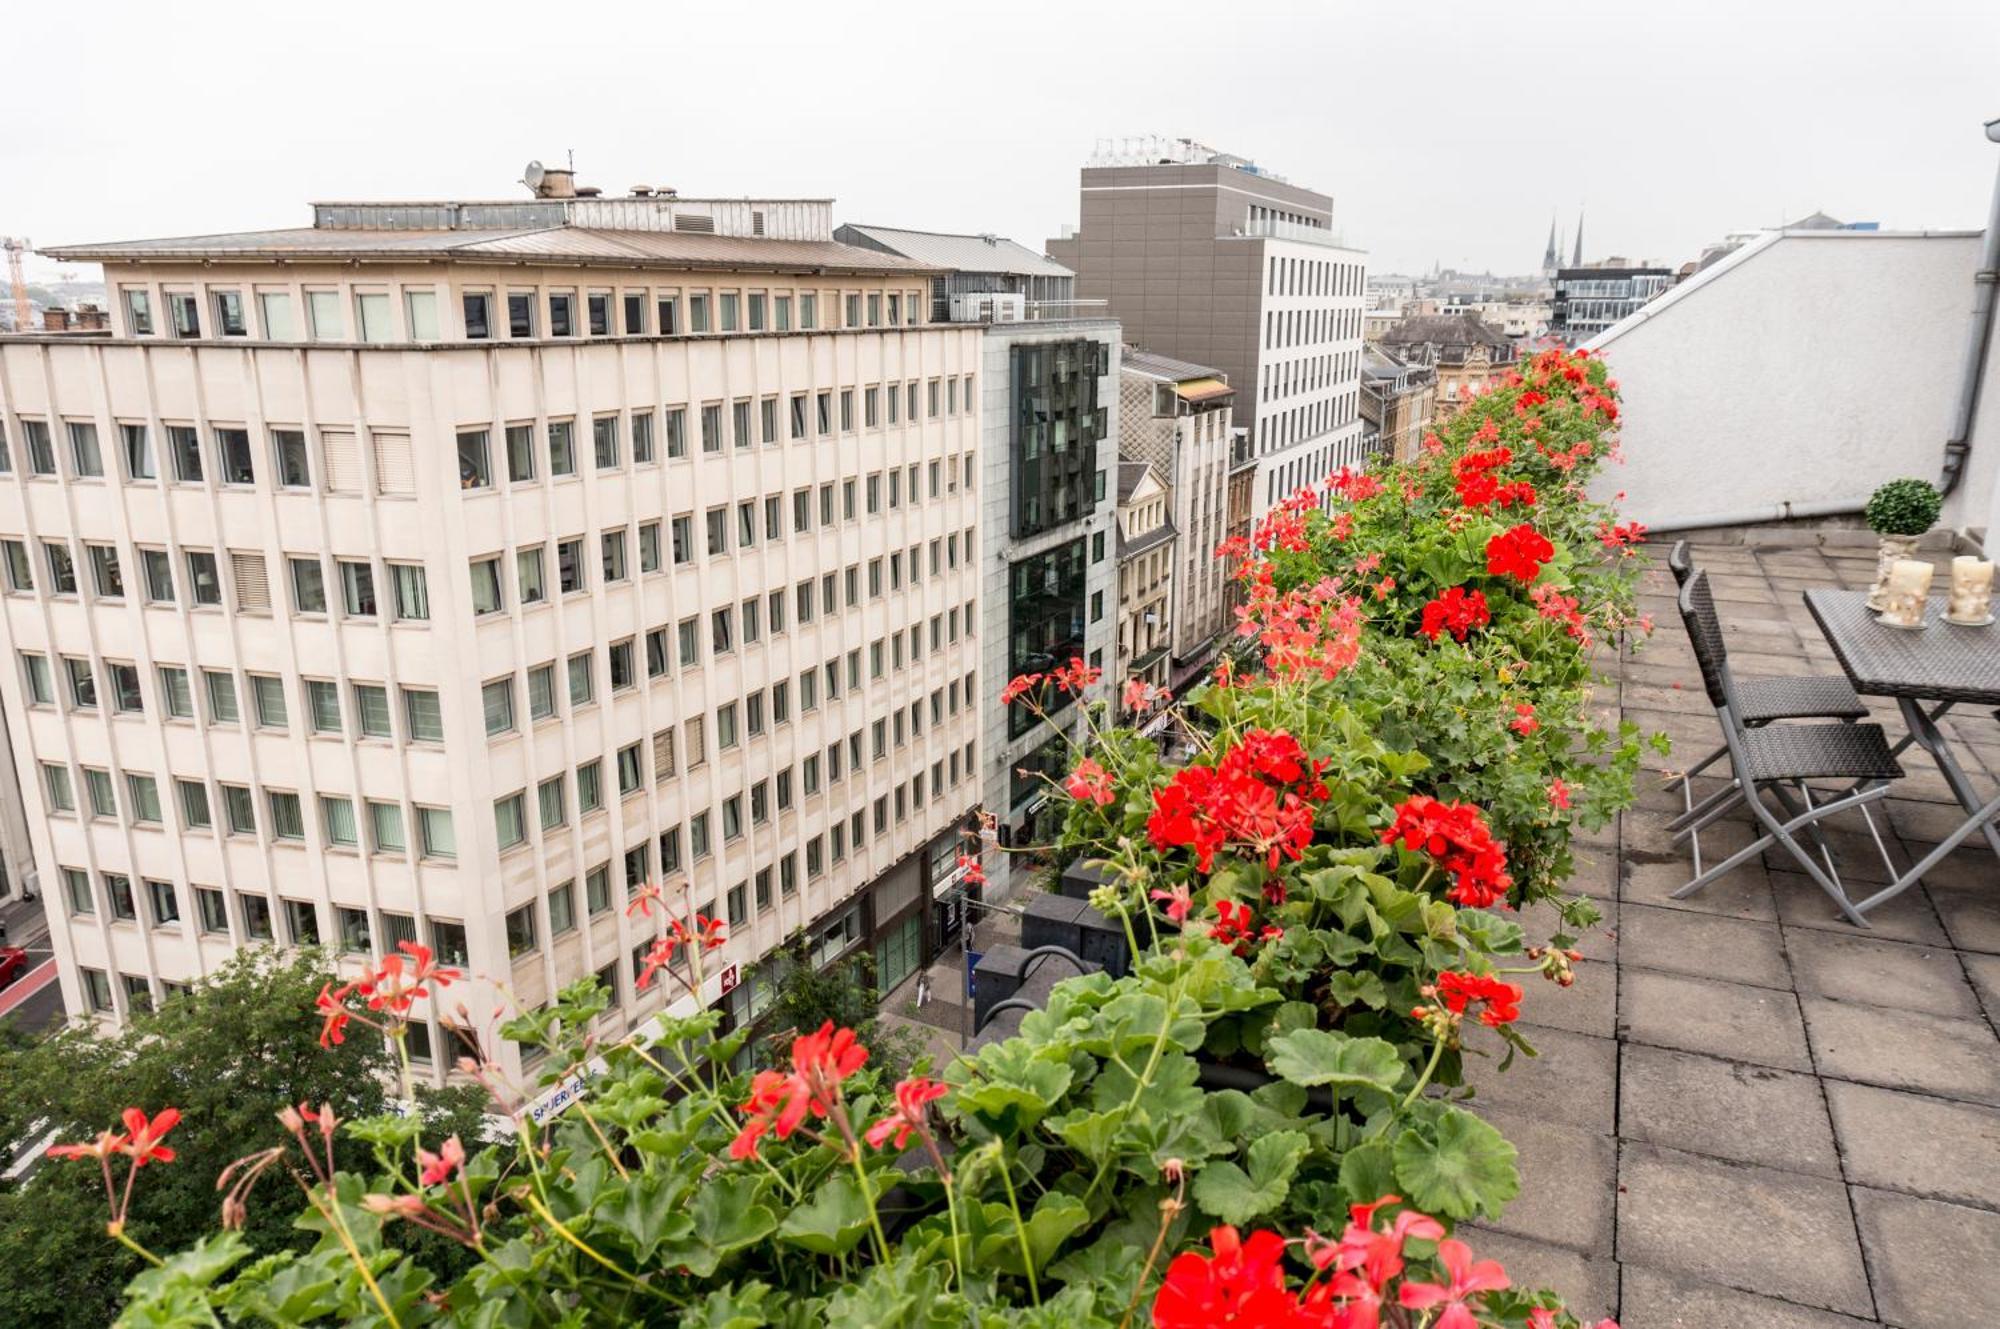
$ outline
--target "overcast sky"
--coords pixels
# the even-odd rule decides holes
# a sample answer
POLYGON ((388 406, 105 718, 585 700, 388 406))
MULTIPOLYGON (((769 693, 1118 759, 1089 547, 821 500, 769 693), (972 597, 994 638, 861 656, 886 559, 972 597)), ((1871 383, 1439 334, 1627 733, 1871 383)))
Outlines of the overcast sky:
POLYGON ((574 153, 580 181, 617 192, 636 182, 672 185, 688 195, 834 196, 836 219, 1009 235, 1034 247, 1077 218, 1077 171, 1100 137, 1151 134, 1194 137, 1334 196, 1336 223, 1380 272, 1447 266, 1514 272, 1539 264, 1553 209, 1566 229, 1586 209, 1586 253, 1684 261, 1713 238, 1817 210, 1896 227, 1979 227, 2000 157, 1979 126, 2000 113, 2000 4, 1992 0, 1662 0, 1658 3, 1263 3, 950 3, 644 2, 240 4, 21 0, 7 7, 11 75, 0 88, 0 231, 48 244, 305 224, 313 198, 514 198, 524 162, 574 153))

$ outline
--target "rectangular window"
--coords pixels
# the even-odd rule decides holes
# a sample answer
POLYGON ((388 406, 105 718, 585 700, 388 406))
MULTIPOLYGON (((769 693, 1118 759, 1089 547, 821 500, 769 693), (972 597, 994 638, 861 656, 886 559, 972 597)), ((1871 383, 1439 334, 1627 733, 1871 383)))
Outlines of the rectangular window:
POLYGON ((586 897, 586 907, 593 917, 608 912, 612 904, 609 885, 609 865, 599 865, 588 872, 585 877, 586 897))
POLYGON ((99 598, 121 599, 125 594, 116 546, 110 545, 87 545, 86 548, 92 568, 94 587, 99 598))
POLYGON ((492 321, 491 317, 492 295, 485 292, 469 292, 462 295, 462 310, 466 337, 470 340, 490 339, 492 335, 492 321))
POLYGON ((616 755, 616 765, 620 794, 624 796, 637 792, 643 786, 643 765, 642 744, 633 743, 619 750, 616 755))
POLYGON ((402 805, 395 803, 369 801, 366 806, 369 819, 371 842, 376 853, 399 854, 407 851, 407 841, 404 830, 402 805))
POLYGON ((142 288, 128 288, 121 291, 124 303, 129 334, 136 337, 154 335, 154 326, 149 292, 142 288))
POLYGON ((545 664, 528 669, 528 691, 531 720, 537 721, 554 717, 558 711, 555 684, 555 669, 553 664, 545 664))
POLYGON ((709 322, 709 296, 704 293, 691 295, 688 301, 689 329, 690 333, 707 333, 710 329, 709 322))
POLYGON ((489 737, 509 732, 515 728, 513 695, 512 688, 513 680, 511 676, 485 683, 482 688, 482 706, 486 733, 489 737))
POLYGON ((632 457, 634 465, 654 462, 654 416, 650 410, 632 412, 630 419, 630 430, 632 457))
POLYGON ((643 335, 646 331, 646 299, 643 293, 627 293, 622 296, 622 311, 623 317, 622 330, 625 336, 643 335))
POLYGON ((476 616, 499 612, 504 608, 499 558, 487 558, 475 561, 470 565, 472 609, 476 616))
POLYGON ((257 832, 253 797, 248 787, 224 784, 221 787, 228 830, 232 834, 255 836, 257 832))
POLYGON ((567 337, 575 335, 574 294, 551 292, 548 298, 549 318, 549 336, 554 337, 567 337))
POLYGON ((538 811, 541 826, 544 831, 553 830, 563 825, 566 820, 566 791, 565 776, 558 775, 542 781, 537 787, 538 811))
POLYGON ((561 936, 573 931, 576 925, 573 883, 565 882, 549 892, 548 902, 551 936, 561 936))
POLYGON ((103 464, 95 425, 87 422, 68 422, 67 427, 76 477, 102 478, 103 464))
POLYGON ((51 574, 51 593, 58 595, 74 595, 79 591, 72 551, 66 543, 48 542, 44 541, 45 560, 51 574))
POLYGON ((731 404, 731 430, 736 449, 749 449, 755 441, 752 429, 751 416, 752 404, 749 399, 738 399, 731 404))
POLYGON ((567 477, 576 475, 576 462, 574 446, 573 422, 569 420, 553 420, 548 423, 547 437, 550 462, 549 469, 550 477, 567 477))
POLYGON ((402 692, 410 739, 419 742, 442 742, 444 737, 439 696, 435 690, 403 688, 402 692))
POLYGON ((684 669, 698 665, 700 660, 698 630, 698 619, 689 618, 680 621, 677 627, 677 645, 680 666, 684 669))
POLYGON ((288 728, 288 713, 282 677, 252 674, 248 676, 252 685, 253 699, 259 727, 283 730, 288 728))
POLYGON ((589 293, 586 298, 586 313, 589 336, 607 336, 611 334, 611 296, 607 293, 589 293))
POLYGON ((315 733, 338 734, 342 732, 338 685, 331 681, 307 679, 305 685, 311 730, 315 733))
POLYGON ((537 545, 517 551, 516 558, 518 599, 523 606, 540 603, 546 598, 544 566, 544 548, 537 545))
POLYGON ((490 487, 493 482, 489 452, 489 437, 486 430, 459 432, 456 437, 456 444, 461 490, 472 490, 490 487))
POLYGON ((267 791, 267 808, 271 816, 273 836, 285 840, 303 840, 305 836, 304 822, 299 797, 296 793, 280 791, 267 791))
POLYGON ((572 709, 590 703, 594 695, 593 672, 593 653, 587 650, 571 656, 567 662, 567 674, 569 699, 572 709))
POLYGON ((601 554, 601 568, 604 582, 609 585, 627 580, 627 548, 626 531, 620 529, 605 532, 600 536, 601 554))
POLYGON ((504 435, 509 477, 512 483, 527 483, 535 479, 536 469, 533 425, 507 425, 504 435))
POLYGON ((233 674, 225 671, 202 670, 208 701, 210 722, 216 724, 234 724, 240 722, 240 712, 233 674))
POLYGON ((15 592, 32 592, 34 588, 32 565, 25 544, 19 540, 8 539, 0 542, 0 551, 4 551, 4 557, 8 589, 15 592))
POLYGON ((206 551, 187 551, 185 557, 190 581, 193 602, 199 606, 221 606, 223 602, 221 584, 217 562, 214 553, 206 551))
POLYGON ((608 646, 607 655, 611 689, 614 693, 634 687, 637 680, 633 638, 625 638, 608 646))
POLYGON ((723 332, 733 332, 739 329, 739 295, 734 292, 723 292, 718 299, 718 320, 719 330, 723 332))
POLYGON ((619 422, 617 415, 595 417, 592 422, 593 448, 595 464, 598 470, 618 469, 620 463, 619 422))
POLYGON ((602 808, 601 761, 594 760, 578 766, 576 774, 578 807, 581 815, 602 808))
MULTIPOLYGON (((421 834, 422 851, 425 857, 442 858, 456 857, 455 836, 450 810, 446 809, 419 806, 417 811, 421 834)), ((463 952, 462 940, 458 951, 463 952)))
POLYGON ((194 719, 194 709, 188 673, 185 669, 173 666, 160 666, 158 674, 164 706, 168 716, 177 719, 194 719))
POLYGON ((205 933, 226 935, 229 930, 226 900, 222 892, 214 889, 195 887, 194 892, 196 898, 200 930, 205 933))
POLYGON ((69 769, 66 765, 44 762, 43 767, 45 793, 51 810, 61 812, 74 812, 76 808, 74 792, 69 769))
POLYGON ((363 561, 337 560, 336 565, 341 587, 344 613, 349 617, 372 618, 376 616, 377 610, 372 564, 363 561))
POLYGON ((383 686, 357 683, 351 686, 360 733, 362 737, 387 739, 392 737, 390 711, 387 690, 383 686))
POLYGON ((524 843, 527 837, 523 794, 517 792, 494 801, 494 810, 498 848, 503 851, 524 843))
POLYGON ((661 524, 657 521, 648 521, 639 526, 639 560, 641 573, 650 573, 659 571, 661 567, 661 524))
POLYGON ((322 796, 320 800, 322 821, 327 841, 330 845, 349 848, 358 847, 359 837, 353 802, 350 798, 334 796, 322 796))

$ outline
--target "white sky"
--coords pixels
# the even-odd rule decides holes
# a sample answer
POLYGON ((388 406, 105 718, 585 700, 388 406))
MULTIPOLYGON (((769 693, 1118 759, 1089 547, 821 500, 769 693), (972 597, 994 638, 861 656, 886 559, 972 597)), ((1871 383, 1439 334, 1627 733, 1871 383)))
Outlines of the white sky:
POLYGON ((362 0, 331 4, 15 0, 4 27, 10 75, 0 89, 0 231, 48 244, 307 224, 313 198, 517 197, 522 164, 575 152, 580 180, 618 193, 634 182, 675 185, 686 195, 834 196, 836 219, 1010 235, 1035 248, 1077 217, 1077 170, 1100 136, 1192 136, 1335 196, 1336 222, 1381 272, 1445 265, 1522 272, 1539 263, 1553 208, 1567 229, 1585 206, 1587 253, 1683 261, 1713 238, 1815 210, 1900 227, 1979 227, 2000 157, 1979 126, 2000 113, 2000 4, 1992 0, 1659 0, 1655 3, 1427 0, 1310 3, 1059 0, 977 4, 738 0, 735 4, 362 0))

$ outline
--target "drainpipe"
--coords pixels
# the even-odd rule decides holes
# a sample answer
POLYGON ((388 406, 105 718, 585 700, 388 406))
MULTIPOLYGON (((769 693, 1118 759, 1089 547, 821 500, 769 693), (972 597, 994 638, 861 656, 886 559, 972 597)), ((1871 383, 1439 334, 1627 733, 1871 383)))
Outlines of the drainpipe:
POLYGON ((1860 513, 1867 506, 1868 496, 1800 503, 1789 501, 1718 513, 1684 517, 1680 516, 1667 517, 1648 525, 1648 532, 1661 533, 1765 524, 1776 522, 1860 513))
MULTIPOLYGON (((1996 283, 2000 283, 2000 178, 1996 178, 1982 249, 1980 265, 1974 276, 1974 298, 1957 401, 1954 406, 1951 431, 1947 438, 1939 489, 1948 497, 1961 482, 1970 448, 1970 436, 1991 334, 1995 301, 1996 283)), ((1985 133, 1990 142, 2000 143, 2000 118, 1985 123, 1985 133)))

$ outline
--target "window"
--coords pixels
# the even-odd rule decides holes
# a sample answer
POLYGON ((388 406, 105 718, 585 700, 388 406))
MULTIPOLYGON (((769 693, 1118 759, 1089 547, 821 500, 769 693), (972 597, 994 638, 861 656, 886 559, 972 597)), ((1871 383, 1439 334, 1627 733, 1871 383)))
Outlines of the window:
POLYGON ((666 443, 666 456, 670 459, 684 459, 687 454, 686 431, 686 415, 685 408, 676 406, 667 409, 664 414, 666 443))
POLYGON ((198 338, 200 334, 200 312, 198 302, 192 294, 180 292, 167 292, 166 297, 175 336, 186 339, 198 338))
POLYGON ((619 750, 616 755, 616 769, 621 797, 640 791, 643 785, 643 765, 642 744, 633 743, 619 750))
POLYGON ((711 615, 711 636, 710 647, 712 655, 723 655, 733 650, 732 619, 731 609, 725 606, 713 611, 711 615))
POLYGON ((548 902, 551 936, 561 936, 573 930, 576 924, 573 883, 565 882, 549 892, 548 902))
POLYGON ((649 521, 639 525, 639 560, 641 573, 650 573, 659 571, 661 567, 661 525, 659 521, 649 521))
POLYGON ((387 739, 392 737, 389 703, 386 688, 376 685, 356 683, 352 688, 360 732, 363 737, 387 739))
POLYGON ((101 454, 95 425, 87 422, 69 422, 67 426, 75 474, 79 477, 103 477, 103 468, 101 454))
POLYGON ((161 691, 167 716, 176 719, 193 719, 195 715, 189 676, 185 669, 174 666, 161 666, 158 672, 161 691))
POLYGON ((344 953, 366 955, 371 947, 371 932, 367 910, 344 907, 335 907, 339 949, 344 953))
POLYGON ((562 826, 566 820, 565 791, 565 776, 559 775, 542 781, 537 787, 538 810, 541 828, 546 832, 562 826))
POLYGON ((222 892, 210 888, 194 887, 197 906, 197 914, 200 930, 205 933, 227 934, 229 930, 226 900, 222 892))
POLYGON ((673 516, 669 524, 671 556, 675 565, 684 565, 692 560, 691 535, 691 517, 687 514, 673 516))
POLYGON ((66 543, 44 542, 45 559, 51 573, 51 593, 59 595, 74 595, 79 591, 72 551, 66 543))
POLYGON ((308 703, 309 723, 313 733, 342 733, 342 725, 338 686, 331 681, 307 679, 304 684, 308 703))
POLYGON ((504 435, 509 477, 510 481, 517 484, 531 482, 536 475, 533 425, 507 425, 504 435))
POLYGON ((407 849, 401 804, 371 801, 366 804, 373 848, 379 853, 404 853, 407 849))
POLYGON ((680 665, 684 668, 694 667, 699 664, 700 659, 698 639, 698 620, 691 618, 680 621, 677 627, 677 646, 680 665))
POLYGON ((589 336, 606 336, 611 334, 611 296, 607 293, 591 293, 586 296, 586 316, 589 336))
POLYGON ((738 743, 737 703, 729 702, 718 706, 716 713, 717 729, 717 751, 727 751, 736 747, 738 743))
POLYGON ((756 543, 756 506, 754 502, 745 501, 737 505, 737 543, 739 548, 750 548, 756 543))
POLYGON ((727 509, 722 507, 709 509, 705 515, 707 552, 710 557, 725 555, 728 551, 727 540, 727 509))
POLYGON ((587 872, 585 880, 586 906, 590 914, 594 916, 607 912, 611 907, 608 865, 600 865, 587 872))
POLYGON ((90 1008, 94 1012, 108 1014, 115 1013, 115 1005, 108 976, 104 971, 92 968, 81 968, 79 972, 90 1008))
MULTIPOLYGON (((422 851, 425 857, 447 858, 456 857, 455 839, 451 813, 446 809, 420 806, 416 809, 420 828, 422 851)), ((459 949, 462 955, 463 943, 461 939, 459 949)))
POLYGON ((280 486, 290 488, 311 488, 311 479, 307 445, 304 433, 298 430, 274 429, 271 434, 273 455, 280 486))
POLYGON ((403 688, 402 692, 410 738, 414 742, 442 742, 444 737, 439 696, 435 690, 403 688))
POLYGON ((517 551, 516 558, 518 599, 523 606, 540 603, 546 598, 544 574, 544 548, 537 545, 517 551))
POLYGON ((476 616, 498 612, 504 607, 501 583, 500 560, 496 557, 473 561, 471 566, 472 609, 476 616))
POLYGON ((705 736, 705 718, 699 715, 689 717, 686 721, 686 732, 685 747, 688 769, 693 770, 705 764, 707 759, 705 736))
POLYGON ((462 490, 472 490, 490 487, 492 482, 489 452, 489 437, 486 430, 459 432, 456 441, 460 482, 462 490))
POLYGON ((573 431, 573 422, 568 420, 554 420, 549 422, 547 436, 550 461, 549 472, 552 477, 575 476, 576 470, 573 431))
POLYGON ((555 684, 555 672, 553 664, 545 664, 528 669, 528 694, 531 720, 537 721, 554 717, 557 712, 555 684))
POLYGON ((141 288, 126 288, 121 291, 124 303, 129 334, 133 336, 147 336, 155 333, 149 292, 141 288))
POLYGON ((832 395, 830 391, 820 391, 816 396, 816 421, 818 434, 824 436, 832 432, 832 395))
POLYGON ((524 796, 517 792, 495 800, 494 809, 498 847, 503 851, 524 843, 526 839, 524 796))
POLYGON ((396 619, 404 621, 421 621, 430 619, 426 574, 423 565, 413 564, 389 563, 384 565, 393 583, 396 619))
POLYGON ((491 736, 510 732, 515 728, 513 695, 512 688, 513 680, 511 676, 485 683, 482 689, 482 705, 486 735, 491 736))
MULTIPOLYGON (((166 426, 170 457, 173 459, 175 476, 179 482, 198 484, 203 481, 204 471, 198 436, 193 428, 185 426, 166 426)), ((35 435, 31 432, 28 437, 33 460, 35 435)), ((24 428, 31 422, 23 421, 24 428)))
POLYGON ((603 532, 600 538, 601 552, 601 566, 604 582, 609 585, 627 580, 627 534, 624 529, 603 532))
POLYGON ((304 822, 299 797, 296 793, 280 791, 266 791, 267 808, 271 816, 273 834, 277 839, 292 840, 303 840, 305 836, 304 822))
POLYGON ((572 709, 590 703, 594 695, 592 664, 592 652, 587 650, 571 656, 567 662, 567 674, 569 699, 572 709))
POLYGON ((469 292, 462 295, 462 308, 466 338, 472 340, 484 340, 492 337, 491 316, 492 295, 486 292, 469 292))
POLYGON ((282 677, 252 674, 248 676, 251 683, 258 727, 282 730, 288 728, 288 714, 282 677))
POLYGON ((74 812, 76 806, 69 768, 63 764, 43 762, 44 783, 47 799, 52 810, 62 812, 74 812))
POLYGON ((752 404, 749 399, 738 399, 732 405, 732 431, 735 447, 739 449, 748 449, 753 445, 754 439, 751 423, 751 412, 752 404))
POLYGON ((602 807, 602 782, 601 761, 593 760, 579 766, 576 773, 578 808, 580 814, 596 811, 602 807))
POLYGON ((292 584, 294 608, 300 614, 322 614, 328 611, 322 565, 317 559, 289 558, 288 562, 292 584))
POLYGON ((34 586, 31 561, 24 544, 20 540, 9 539, 0 542, 0 550, 4 550, 4 555, 8 589, 17 592, 33 592, 34 586))
POLYGON ((654 462, 653 413, 649 411, 633 411, 630 417, 630 430, 632 457, 634 465, 654 462))
POLYGON ((92 567, 94 588, 100 598, 124 598, 124 586, 116 547, 109 545, 87 545, 86 549, 92 567))
POLYGON ((507 302, 510 338, 530 338, 535 335, 534 318, 534 300, 532 294, 524 292, 509 292, 507 302))
POLYGON ((615 415, 595 417, 592 422, 593 448, 595 465, 600 470, 616 469, 620 464, 619 418, 615 415))
POLYGON ((248 787, 225 784, 221 785, 229 833, 255 836, 257 832, 253 797, 248 787))
POLYGON ((707 811, 696 814, 689 822, 689 839, 690 857, 697 861, 708 856, 711 852, 710 833, 707 811))
POLYGON ((341 586, 344 612, 349 617, 374 618, 377 612, 372 564, 362 561, 336 560, 336 566, 341 586))
POLYGON ((723 434, 721 410, 720 404, 710 403, 701 407, 701 448, 704 453, 715 454, 723 451, 723 434))
POLYGON ((371 343, 385 343, 393 340, 393 332, 389 296, 385 293, 358 292, 355 297, 356 324, 360 340, 371 343))
POLYGON ((185 557, 191 585, 193 602, 199 606, 220 606, 222 602, 222 590, 216 558, 212 552, 202 551, 188 551, 185 557))
POLYGON ((548 298, 549 314, 549 336, 554 337, 567 337, 575 335, 574 304, 574 294, 565 292, 561 293, 551 292, 548 298))
POLYGON ((73 657, 63 657, 72 705, 81 710, 95 709, 97 705, 97 695, 94 677, 90 662, 87 658, 73 657))
POLYGON ((334 846, 353 848, 358 847, 359 838, 353 802, 350 798, 334 796, 321 796, 320 801, 322 823, 327 843, 334 846))

